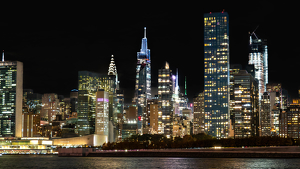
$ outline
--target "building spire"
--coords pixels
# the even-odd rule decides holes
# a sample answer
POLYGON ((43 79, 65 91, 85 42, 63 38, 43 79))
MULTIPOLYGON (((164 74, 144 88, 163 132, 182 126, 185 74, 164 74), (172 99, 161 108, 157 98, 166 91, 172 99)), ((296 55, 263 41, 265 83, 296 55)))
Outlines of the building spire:
POLYGON ((4 62, 4 51, 3 49, 2 56, 2 62, 4 62))
POLYGON ((115 72, 117 72, 115 63, 114 62, 114 57, 115 56, 111 55, 111 60, 108 71, 108 75, 116 75, 117 73, 115 72))
POLYGON ((144 27, 144 38, 146 38, 146 27, 144 27))

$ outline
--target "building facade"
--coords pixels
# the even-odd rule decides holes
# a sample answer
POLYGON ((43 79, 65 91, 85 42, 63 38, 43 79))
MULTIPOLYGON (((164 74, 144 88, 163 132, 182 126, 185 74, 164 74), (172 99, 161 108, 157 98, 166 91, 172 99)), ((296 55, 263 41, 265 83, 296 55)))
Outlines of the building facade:
POLYGON ((205 131, 210 135, 217 138, 227 138, 229 134, 229 122, 230 118, 229 105, 229 22, 228 13, 224 12, 218 13, 208 13, 204 14, 204 99, 205 109, 205 131))
MULTIPOLYGON (((78 74, 78 109, 77 113, 78 119, 78 132, 79 136, 81 136, 95 133, 95 117, 97 100, 96 97, 96 92, 97 92, 102 89, 107 92, 111 95, 115 94, 116 87, 115 86, 115 79, 111 78, 111 76, 101 74, 87 71, 79 71, 78 74)), ((110 121, 114 120, 113 116, 114 113, 112 113, 110 108, 109 117, 110 121)), ((113 101, 110 100, 110 99, 114 97, 109 96, 109 103, 111 105, 113 101)))
POLYGON ((41 114, 41 118, 46 120, 50 123, 56 119, 56 115, 60 112, 60 102, 58 98, 58 95, 54 93, 47 93, 42 96, 42 105, 41 114))
POLYGON ((173 87, 172 70, 170 70, 169 65, 166 61, 166 63, 165 68, 161 69, 158 70, 158 104, 159 108, 158 117, 158 129, 161 133, 158 134, 164 134, 167 138, 171 138, 172 134, 173 124, 173 101, 172 97, 173 93, 173 87))
POLYGON ((194 114, 194 126, 193 124, 194 129, 193 130, 194 134, 205 133, 205 121, 204 104, 204 92, 200 92, 197 97, 193 98, 194 114))
POLYGON ((240 72, 239 73, 234 75, 234 97, 235 103, 233 108, 234 124, 234 137, 236 138, 256 136, 259 136, 259 113, 258 84, 254 77, 245 70, 240 70, 240 72))
MULTIPOLYGON (((0 63, 0 119, 0 137, 22 137, 22 110, 23 88, 23 63, 18 61, 4 61, 4 57, 0 63)), ((4 51, 2 55, 4 56, 4 51)))
POLYGON ((140 52, 137 53, 137 57, 136 78, 135 93, 134 102, 136 103, 138 112, 137 116, 140 120, 138 122, 138 132, 139 134, 143 134, 143 126, 145 126, 145 124, 143 121, 143 116, 145 116, 146 110, 146 106, 147 102, 146 101, 151 98, 151 66, 150 49, 148 49, 148 47, 146 35, 146 27, 144 27, 144 37, 142 41, 140 52))
POLYGON ((293 100, 293 104, 290 105, 286 110, 282 110, 280 113, 280 119, 279 132, 279 136, 285 138, 291 138, 297 140, 300 138, 300 123, 299 125, 300 117, 300 104, 299 100, 293 100))
POLYGON ((255 68, 255 78, 258 79, 259 87, 259 98, 260 100, 263 94, 266 90, 266 84, 268 84, 268 53, 267 40, 262 39, 258 39, 255 33, 253 32, 254 33, 250 34, 249 41, 249 64, 253 64, 255 68), (252 38, 253 34, 255 37, 255 39, 252 38))
POLYGON ((272 120, 271 111, 270 96, 268 92, 265 92, 262 97, 260 103, 261 103, 260 114, 261 133, 261 136, 271 136, 271 124, 272 120))

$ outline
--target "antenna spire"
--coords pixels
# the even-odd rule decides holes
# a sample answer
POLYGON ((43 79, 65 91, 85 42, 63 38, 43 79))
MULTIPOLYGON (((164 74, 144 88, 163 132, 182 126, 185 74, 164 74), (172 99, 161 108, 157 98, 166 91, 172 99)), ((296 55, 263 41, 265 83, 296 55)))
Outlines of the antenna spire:
POLYGON ((144 27, 144 38, 146 38, 146 27, 144 27))

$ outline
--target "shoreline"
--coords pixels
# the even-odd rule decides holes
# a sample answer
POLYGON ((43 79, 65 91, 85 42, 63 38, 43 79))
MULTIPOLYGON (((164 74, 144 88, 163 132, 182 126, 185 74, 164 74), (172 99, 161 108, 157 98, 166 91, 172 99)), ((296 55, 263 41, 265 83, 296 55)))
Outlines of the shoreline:
POLYGON ((170 157, 193 158, 300 158, 300 147, 296 146, 292 146, 288 147, 285 146, 281 147, 266 147, 244 148, 222 148, 212 149, 214 148, 206 149, 150 149, 128 150, 103 150, 81 149, 59 149, 58 157, 170 157))

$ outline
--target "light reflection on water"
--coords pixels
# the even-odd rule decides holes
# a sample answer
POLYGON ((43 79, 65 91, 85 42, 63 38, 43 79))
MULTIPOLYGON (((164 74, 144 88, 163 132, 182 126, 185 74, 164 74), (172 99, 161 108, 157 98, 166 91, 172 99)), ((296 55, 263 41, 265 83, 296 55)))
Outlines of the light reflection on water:
POLYGON ((3 155, 0 159, 0 168, 60 168, 64 169, 75 168, 142 168, 146 169, 147 168, 296 168, 300 167, 300 160, 297 158, 282 159, 280 158, 172 158, 150 157, 140 157, 136 158, 120 157, 60 157, 52 155, 47 155, 43 156, 39 155, 3 155))

